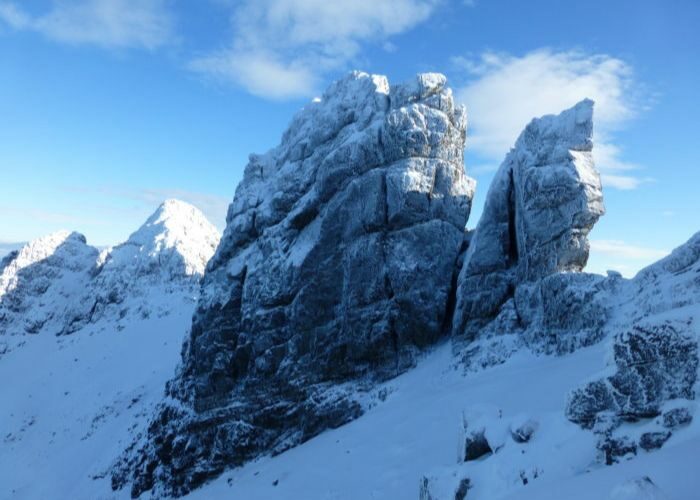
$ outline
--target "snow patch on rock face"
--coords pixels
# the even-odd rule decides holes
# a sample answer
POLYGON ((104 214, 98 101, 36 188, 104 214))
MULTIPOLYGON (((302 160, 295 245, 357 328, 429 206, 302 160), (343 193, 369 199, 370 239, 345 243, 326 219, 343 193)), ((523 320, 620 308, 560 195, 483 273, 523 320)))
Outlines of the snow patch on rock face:
POLYGON ((583 270, 588 258, 587 234, 604 211, 600 180, 592 159, 592 131, 593 101, 585 100, 556 116, 550 115, 535 119, 526 127, 497 173, 489 190, 483 214, 471 239, 458 280, 457 304, 453 326, 454 334, 469 337, 498 314, 500 307, 511 297, 520 283, 532 282, 558 272, 583 270))
POLYGON ((133 480, 135 494, 155 486, 158 491, 182 494, 222 470, 269 451, 278 452, 356 417, 362 412, 350 391, 335 391, 338 383, 361 379, 369 384, 395 376, 414 365, 417 351, 436 342, 446 332, 453 276, 475 185, 464 173, 463 155, 466 132, 466 112, 455 103, 443 75, 423 74, 407 84, 390 87, 384 76, 355 72, 331 85, 321 98, 310 103, 293 120, 278 147, 263 155, 252 155, 228 213, 225 235, 205 274, 200 303, 184 354, 182 371, 169 387, 169 394, 185 404, 186 412, 168 406, 154 422, 146 449, 114 479, 118 486, 133 480), (175 435, 196 435, 186 450, 172 440, 175 435), (161 460, 163 447, 175 447, 171 463, 161 460))

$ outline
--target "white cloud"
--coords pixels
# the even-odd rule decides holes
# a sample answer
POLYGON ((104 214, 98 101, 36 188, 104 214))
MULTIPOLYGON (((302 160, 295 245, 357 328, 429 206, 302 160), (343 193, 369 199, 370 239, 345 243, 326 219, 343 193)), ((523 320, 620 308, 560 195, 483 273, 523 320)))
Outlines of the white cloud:
POLYGON ((623 160, 621 150, 609 141, 614 133, 637 114, 639 108, 636 97, 636 88, 631 67, 622 60, 606 55, 592 55, 576 51, 556 52, 544 48, 519 57, 491 52, 487 52, 476 58, 457 57, 452 60, 457 66, 467 71, 469 78, 466 84, 457 91, 458 98, 467 105, 471 119, 470 147, 482 157, 501 160, 526 124, 534 117, 559 112, 587 97, 595 101, 595 154, 597 164, 603 175, 603 186, 624 189, 633 189, 649 179, 640 179, 631 174, 641 166, 623 160))
POLYGON ((72 44, 88 44, 108 48, 139 48, 154 49, 170 41, 172 37, 172 18, 167 8, 165 0, 52 0, 50 9, 45 13, 33 15, 23 10, 15 3, 4 1, 0 2, 0 21, 16 30, 29 30, 37 32, 50 39, 60 42, 72 44))
POLYGON ((428 18, 438 0, 334 0, 246 0, 235 5, 232 16, 234 33, 232 43, 228 48, 194 60, 190 65, 191 69, 234 83, 259 96, 278 99, 312 95, 324 73, 342 67, 357 56, 363 43, 372 42, 387 43, 387 38, 410 29, 428 18))
POLYGON ((620 257, 625 259, 638 260, 657 260, 669 254, 669 250, 664 250, 638 246, 632 245, 620 240, 590 240, 590 246, 592 251, 613 257, 620 257))
POLYGON ((616 240, 594 240, 589 241, 591 250, 589 261, 587 267, 587 271, 603 274, 608 270, 616 270, 626 277, 633 277, 638 271, 671 253, 667 250, 646 247, 630 244, 624 241, 616 240))

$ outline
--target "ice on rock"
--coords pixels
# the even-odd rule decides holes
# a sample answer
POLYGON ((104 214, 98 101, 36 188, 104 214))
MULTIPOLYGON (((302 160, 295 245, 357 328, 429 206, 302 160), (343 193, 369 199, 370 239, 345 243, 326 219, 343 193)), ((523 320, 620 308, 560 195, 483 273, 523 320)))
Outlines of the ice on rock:
POLYGON ((168 394, 179 403, 164 407, 153 422, 147 446, 114 475, 116 487, 132 481, 134 494, 156 487, 154 491, 182 494, 214 475, 266 452, 276 453, 357 417, 361 411, 352 385, 343 391, 333 384, 362 380, 366 385, 392 377, 415 365, 416 353, 437 341, 446 331, 453 273, 473 195, 474 182, 464 174, 463 155, 466 131, 466 112, 455 104, 444 75, 423 74, 407 84, 390 87, 386 77, 355 72, 331 85, 322 97, 311 102, 295 117, 276 148, 263 155, 252 155, 228 212, 226 231, 205 275, 201 297, 178 377, 169 384, 168 394), (180 446, 177 435, 192 435, 187 447, 180 446), (165 448, 172 450, 172 460, 161 460, 165 448))

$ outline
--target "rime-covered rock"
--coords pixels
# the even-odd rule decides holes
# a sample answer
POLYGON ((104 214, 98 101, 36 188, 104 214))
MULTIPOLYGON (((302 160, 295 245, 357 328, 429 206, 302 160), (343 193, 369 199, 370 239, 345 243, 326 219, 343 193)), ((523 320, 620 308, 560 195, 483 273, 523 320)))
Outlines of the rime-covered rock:
POLYGON ((660 414, 662 404, 671 399, 693 399, 698 366, 698 346, 693 330, 684 324, 665 322, 660 324, 634 325, 631 330, 616 336, 613 349, 617 372, 610 376, 590 383, 572 392, 566 405, 566 414, 569 419, 586 427, 591 427, 598 413, 611 411, 626 419, 651 418, 660 414))
POLYGON ((352 393, 334 388, 333 384, 360 379, 370 383, 397 375, 414 364, 416 352, 440 339, 449 323, 452 278, 473 196, 473 182, 464 175, 463 156, 467 117, 463 108, 455 105, 444 75, 421 74, 411 83, 390 87, 385 77, 356 72, 335 83, 295 117, 276 148, 263 155, 252 155, 228 212, 226 232, 205 276, 201 298, 178 377, 169 385, 168 394, 180 402, 154 419, 146 447, 114 478, 117 487, 134 480, 134 495, 156 486, 156 490, 180 495, 226 468, 240 464, 265 452, 278 452, 355 418, 362 412, 352 393))
POLYGON ((584 273, 555 273, 535 282, 523 284, 516 289, 514 306, 518 316, 524 342, 534 351, 560 355, 570 353, 579 348, 589 346, 601 340, 605 332, 605 326, 610 315, 610 297, 614 287, 614 282, 600 275, 584 273))
POLYGON ((587 262, 589 247, 586 236, 604 211, 600 179, 592 160, 592 131, 593 101, 585 100, 558 115, 549 115, 533 120, 520 136, 496 174, 489 189, 483 214, 470 241, 458 279, 457 300, 452 332, 472 338, 477 330, 497 315, 501 306, 515 294, 516 287, 522 283, 533 282, 560 271, 581 271, 587 262))

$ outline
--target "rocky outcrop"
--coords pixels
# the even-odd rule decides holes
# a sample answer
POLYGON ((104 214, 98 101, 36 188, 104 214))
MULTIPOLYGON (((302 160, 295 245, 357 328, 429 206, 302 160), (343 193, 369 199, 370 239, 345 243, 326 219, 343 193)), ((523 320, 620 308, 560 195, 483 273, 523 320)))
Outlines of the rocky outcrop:
POLYGON ((208 267, 179 376, 169 384, 168 393, 177 403, 166 404, 152 424, 145 449, 132 455, 114 477, 115 488, 134 480, 133 495, 155 487, 157 492, 180 495, 218 473, 266 452, 276 453, 358 416, 362 410, 356 399, 357 385, 345 389, 342 382, 353 381, 369 384, 395 376, 413 365, 417 351, 436 342, 446 331, 451 310, 452 278, 473 196, 473 182, 464 175, 463 159, 466 124, 465 109, 455 106, 444 75, 422 74, 415 81, 390 88, 385 77, 355 72, 336 83, 295 117, 278 147, 264 155, 252 155, 229 211, 224 239, 208 267))
POLYGON ((518 285, 536 281, 558 272, 583 270, 588 258, 587 234, 604 211, 600 179, 594 167, 592 155, 592 129, 593 101, 585 100, 556 116, 550 115, 533 120, 520 136, 496 174, 488 193, 483 214, 470 241, 458 279, 457 300, 453 328, 455 335, 471 339, 480 328, 497 316, 502 305, 513 296, 518 285))
POLYGON ((698 367, 698 347, 693 333, 684 325, 664 323, 657 325, 636 325, 629 331, 615 337, 614 353, 617 372, 612 376, 590 383, 583 388, 573 391, 567 404, 566 414, 569 419, 586 427, 591 427, 598 413, 610 411, 625 419, 634 421, 641 418, 650 418, 658 416, 665 401, 676 398, 693 399, 698 367))

